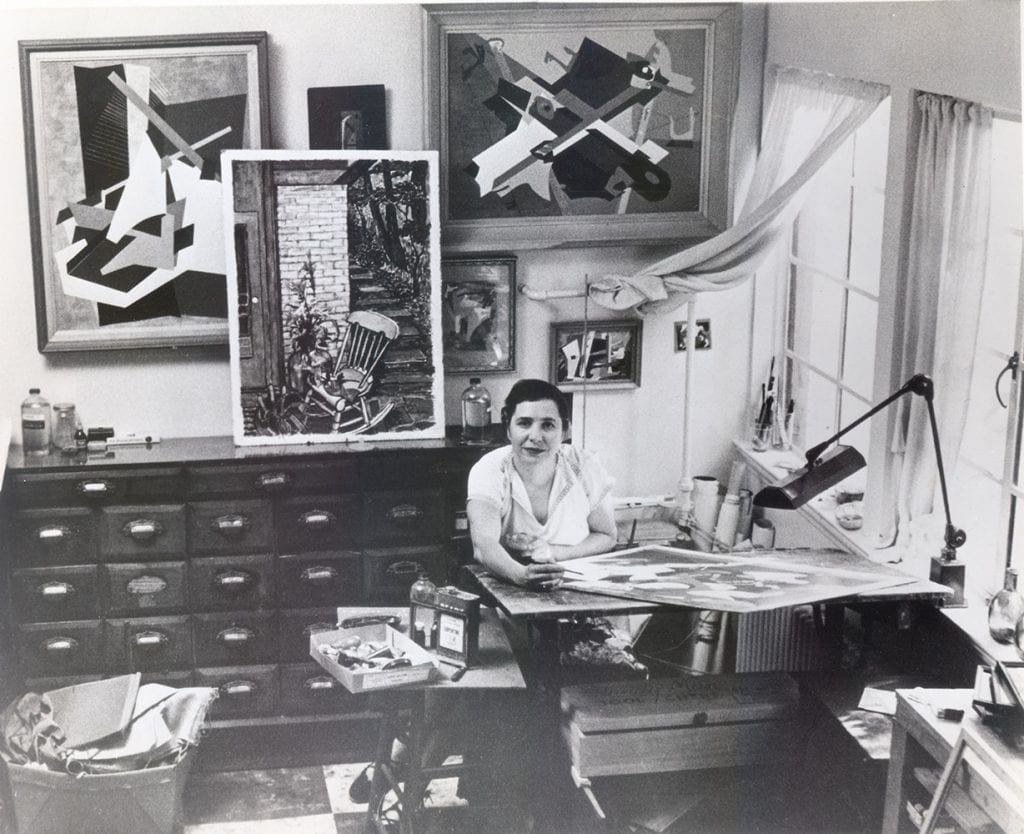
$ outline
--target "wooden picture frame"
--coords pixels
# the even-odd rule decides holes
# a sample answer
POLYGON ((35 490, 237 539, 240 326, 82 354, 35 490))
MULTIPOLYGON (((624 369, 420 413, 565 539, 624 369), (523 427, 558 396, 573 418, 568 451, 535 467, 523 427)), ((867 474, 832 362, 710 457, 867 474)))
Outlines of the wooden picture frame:
POLYGON ((444 359, 446 373, 488 373, 511 372, 515 370, 515 330, 516 258, 511 255, 482 255, 475 257, 446 258, 442 262, 442 315, 444 339, 444 359))
POLYGON ((659 244, 708 238, 726 228, 728 217, 728 157, 739 48, 739 8, 730 4, 674 4, 585 8, 542 5, 538 7, 425 8, 425 99, 428 104, 428 140, 441 154, 443 242, 446 251, 476 251, 512 245, 519 249, 592 244, 659 244))
POLYGON ((435 439, 445 435, 440 299, 440 261, 436 151, 227 151, 222 159, 228 178, 225 224, 234 230, 234 248, 228 255, 232 407, 236 445, 435 439))
POLYGON ((587 322, 577 321, 551 324, 550 381, 560 388, 576 389, 586 385, 589 389, 603 388, 635 388, 641 385, 642 324, 641 320, 599 320, 587 322))
POLYGON ((258 148, 269 142, 269 110, 267 100, 267 36, 264 31, 151 37, 21 41, 19 47, 39 351, 51 352, 221 344, 228 339, 220 152, 231 148, 258 148))
POLYGON ((383 84, 308 88, 307 96, 309 149, 314 150, 332 149, 343 150, 385 150, 389 148, 387 133, 386 108, 386 92, 383 84))

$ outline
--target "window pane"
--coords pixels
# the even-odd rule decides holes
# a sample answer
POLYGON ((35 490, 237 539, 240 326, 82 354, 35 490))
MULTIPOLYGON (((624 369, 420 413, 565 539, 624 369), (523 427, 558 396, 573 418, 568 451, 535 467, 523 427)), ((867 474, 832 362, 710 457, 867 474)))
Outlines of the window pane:
POLYGON ((1018 498, 1014 500, 1015 506, 1014 519, 1011 523, 1012 564, 1020 569, 1024 569, 1024 506, 1018 498))
POLYGON ((997 236, 993 225, 988 252, 984 291, 980 316, 979 345, 1009 354, 1013 351, 1018 296, 1021 280, 1021 235, 1014 233, 1005 233, 997 236))
POLYGON ((884 214, 884 193, 875 189, 858 187, 854 190, 850 251, 850 268, 849 277, 852 283, 875 296, 879 293, 882 238, 884 214))
MULTIPOLYGON (((995 380, 1004 364, 999 358, 988 353, 980 352, 976 355, 970 394, 967 404, 967 421, 959 454, 997 478, 1001 478, 1004 466, 1008 411, 1001 407, 996 398, 994 388, 995 380)), ((1005 403, 1009 390, 1009 374, 1003 380, 1003 397, 1005 403)))
POLYGON ((798 398, 796 402, 797 412, 803 416, 799 421, 802 426, 801 435, 806 447, 822 441, 836 432, 837 391, 833 384, 813 371, 808 370, 805 389, 803 391, 803 402, 798 398))
POLYGON ((872 187, 878 190, 884 189, 886 180, 888 145, 888 137, 890 122, 891 100, 887 97, 876 109, 868 119, 855 133, 854 172, 859 187, 872 187))
POLYGON ((873 384, 878 308, 878 303, 852 292, 848 296, 847 323, 846 328, 843 373, 843 381, 866 399, 870 399, 873 392, 873 384))
POLYGON ((851 191, 848 178, 842 186, 836 186, 833 182, 816 180, 808 199, 802 208, 796 223, 796 234, 794 240, 794 255, 833 277, 846 278, 848 257, 851 191))
POLYGON ((809 270, 794 265, 790 299, 791 317, 790 348, 802 358, 828 374, 838 377, 842 334, 844 289, 839 285, 814 275, 809 270))
MULTIPOLYGON (((968 539, 960 552, 965 562, 971 566, 968 573, 974 590, 990 592, 998 589, 1002 579, 1004 555, 1001 551, 1002 535, 998 525, 1000 510, 1001 488, 998 482, 964 465, 959 465, 948 485, 950 496, 950 513, 954 524, 965 531, 968 539)), ((944 511, 940 505, 935 508, 940 515, 944 511)))

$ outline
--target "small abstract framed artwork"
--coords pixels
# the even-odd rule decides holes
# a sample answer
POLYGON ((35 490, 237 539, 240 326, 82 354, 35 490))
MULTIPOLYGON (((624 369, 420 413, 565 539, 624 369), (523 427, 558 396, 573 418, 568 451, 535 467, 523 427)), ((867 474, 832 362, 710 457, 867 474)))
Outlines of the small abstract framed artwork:
POLYGON ((427 60, 425 79, 429 140, 441 153, 443 241, 446 251, 468 251, 513 245, 520 249, 603 243, 657 244, 711 237, 726 227, 728 218, 728 153, 739 50, 739 11, 734 4, 677 4, 587 8, 585 16, 570 5, 560 7, 424 8, 427 60))
POLYGON ((560 387, 636 388, 640 386, 642 335, 642 322, 638 320, 616 320, 614 321, 570 322, 556 323, 551 326, 551 382, 560 387))
POLYGON ((309 142, 310 149, 363 150, 388 150, 385 85, 357 85, 352 86, 308 88, 307 95, 309 142))
POLYGON ((228 253, 233 424, 236 445, 428 439, 444 437, 444 415, 436 152, 350 151, 253 151, 227 151, 222 158, 228 182, 225 224, 233 228, 233 246, 228 253))
MULTIPOLYGON (((712 348, 710 319, 697 319, 694 340, 695 350, 706 350, 712 348)), ((682 352, 687 350, 687 321, 676 321, 674 325, 674 352, 682 352)))
POLYGON ((515 329, 516 257, 509 255, 482 255, 478 257, 447 258, 442 261, 442 306, 445 368, 448 373, 463 373, 511 372, 515 370, 515 329))
POLYGON ((32 249, 35 278, 38 344, 41 352, 186 346, 225 343, 228 337, 221 151, 262 147, 269 142, 269 112, 267 100, 267 36, 264 31, 221 34, 19 42, 32 249))

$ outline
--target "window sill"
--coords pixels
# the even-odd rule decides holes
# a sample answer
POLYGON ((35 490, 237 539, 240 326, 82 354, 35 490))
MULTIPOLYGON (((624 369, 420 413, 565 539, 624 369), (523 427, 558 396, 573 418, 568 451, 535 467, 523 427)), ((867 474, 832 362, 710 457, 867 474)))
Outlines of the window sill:
MULTIPOLYGON (((862 530, 851 531, 843 529, 834 518, 834 511, 837 504, 834 494, 827 492, 796 510, 804 519, 839 548, 859 555, 873 562, 893 564, 898 563, 902 571, 913 576, 928 577, 931 555, 909 552, 909 548, 877 548, 869 535, 862 530)), ((940 613, 969 639, 981 656, 981 662, 991 664, 998 660, 1015 661, 1021 659, 1013 645, 1001 644, 992 639, 988 631, 987 616, 988 600, 979 589, 971 589, 969 570, 966 592, 967 608, 941 608, 940 613)), ((767 484, 786 476, 795 469, 804 465, 804 459, 799 453, 773 450, 754 452, 748 443, 735 441, 734 445, 757 479, 767 484)))

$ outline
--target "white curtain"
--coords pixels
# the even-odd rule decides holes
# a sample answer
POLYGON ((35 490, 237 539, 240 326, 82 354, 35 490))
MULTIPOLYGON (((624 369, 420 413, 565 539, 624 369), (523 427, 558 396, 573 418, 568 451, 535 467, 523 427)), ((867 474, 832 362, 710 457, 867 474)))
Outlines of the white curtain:
POLYGON ((598 304, 614 309, 636 308, 640 314, 656 314, 678 308, 694 292, 730 289, 749 279, 784 235, 800 207, 806 184, 836 150, 868 117, 887 94, 887 87, 797 69, 772 66, 769 70, 767 114, 763 131, 762 146, 744 206, 736 223, 723 233, 655 263, 631 276, 605 275, 591 283, 590 295, 598 304))
MULTIPOLYGON (((934 403, 944 465, 950 477, 963 439, 981 303, 980 287, 984 277, 989 222, 992 111, 980 105, 924 92, 917 97, 920 119, 909 245, 900 384, 921 371, 934 379, 934 403)), ((926 405, 920 397, 908 396, 900 400, 893 443, 893 481, 896 485, 893 517, 889 519, 890 542, 914 519, 928 518, 933 508, 945 521, 937 488, 937 471, 926 405)), ((940 518, 930 526, 941 529, 940 518)))

